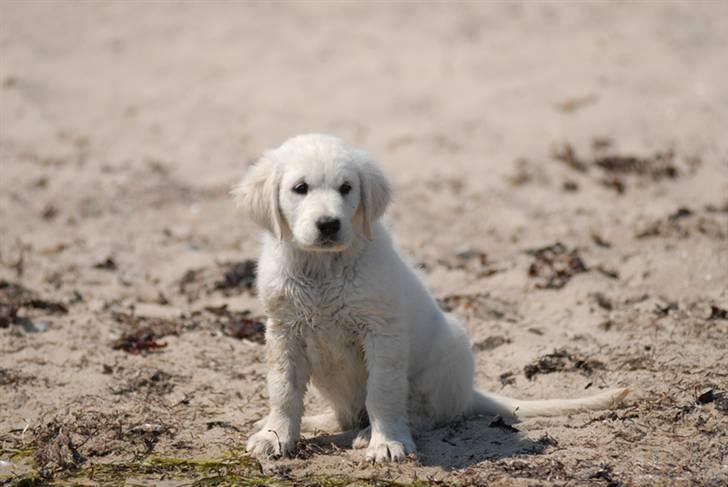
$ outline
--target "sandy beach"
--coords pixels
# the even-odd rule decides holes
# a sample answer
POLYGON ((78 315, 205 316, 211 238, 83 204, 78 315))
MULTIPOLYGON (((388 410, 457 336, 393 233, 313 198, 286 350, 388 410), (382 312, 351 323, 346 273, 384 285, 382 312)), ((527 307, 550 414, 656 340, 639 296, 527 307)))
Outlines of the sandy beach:
MULTIPOLYGON (((0 3, 0 484, 216 485, 220 484, 347 485, 354 483, 441 485, 727 485, 728 467, 728 3, 719 1, 669 2, 232 2, 7 0, 0 3), (253 290, 260 231, 235 209, 228 192, 260 154, 291 136, 311 132, 333 133, 374 154, 393 184, 396 197, 384 220, 441 305, 461 317, 472 337, 479 387, 520 398, 577 397, 616 385, 634 388, 625 405, 617 410, 524 421, 513 428, 487 417, 463 421, 415 437, 419 455, 397 465, 368 465, 361 450, 351 450, 351 435, 307 435, 292 459, 259 462, 244 453, 245 439, 267 410, 261 306, 253 290)), ((306 410, 322 409, 322 400, 309 393, 306 410)))

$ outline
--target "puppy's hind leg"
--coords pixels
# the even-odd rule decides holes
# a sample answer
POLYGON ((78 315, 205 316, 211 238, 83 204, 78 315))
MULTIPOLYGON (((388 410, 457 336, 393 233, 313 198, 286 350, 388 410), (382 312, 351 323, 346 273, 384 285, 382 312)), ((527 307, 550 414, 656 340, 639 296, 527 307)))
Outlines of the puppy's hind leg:
POLYGON ((308 416, 304 416, 302 419, 301 430, 308 433, 321 432, 337 432, 342 430, 340 422, 336 414, 332 411, 320 414, 308 416))
POLYGON ((352 446, 353 449, 363 449, 368 447, 370 442, 371 436, 371 426, 367 426, 367 427, 360 430, 356 435, 353 441, 352 446))

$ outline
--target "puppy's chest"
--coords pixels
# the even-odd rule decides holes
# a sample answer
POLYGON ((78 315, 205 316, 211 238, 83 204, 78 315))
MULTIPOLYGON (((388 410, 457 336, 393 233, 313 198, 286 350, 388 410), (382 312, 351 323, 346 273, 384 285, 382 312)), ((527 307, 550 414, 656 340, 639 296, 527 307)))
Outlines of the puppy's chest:
POLYGON ((288 278, 277 288, 264 297, 265 304, 271 317, 290 326, 297 327, 308 333, 321 334, 331 334, 332 338, 348 339, 351 334, 358 335, 384 320, 384 311, 381 301, 377 302, 376 297, 362 292, 360 287, 356 281, 343 279, 313 280, 288 278), (343 336, 338 335, 343 332, 343 336))

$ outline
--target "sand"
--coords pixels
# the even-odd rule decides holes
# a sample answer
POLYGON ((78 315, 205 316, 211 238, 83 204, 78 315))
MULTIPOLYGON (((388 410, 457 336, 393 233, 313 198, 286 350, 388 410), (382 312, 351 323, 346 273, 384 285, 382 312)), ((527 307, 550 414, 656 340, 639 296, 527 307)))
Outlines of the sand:
MULTIPOLYGON (((724 2, 577 2, 384 3, 48 2, 37 0, 0 3, 0 482, 25 480, 167 484, 251 478, 274 483, 311 484, 359 479, 453 484, 725 485, 728 480, 728 128, 728 5, 724 2), (435 295, 464 321, 474 341, 478 385, 497 392, 526 398, 573 397, 620 384, 635 388, 625 407, 614 411, 529 420, 509 430, 490 417, 469 420, 417 436, 418 457, 399 465, 369 466, 343 435, 310 437, 301 442, 298 458, 258 464, 239 451, 253 425, 266 411, 264 350, 256 324, 262 313, 242 263, 257 256, 259 231, 233 208, 227 192, 259 153, 293 135, 312 131, 334 133, 375 154, 397 190, 386 222, 435 295), (137 332, 127 349, 117 340, 137 332)), ((322 403, 312 396, 307 405, 314 412, 322 403)))

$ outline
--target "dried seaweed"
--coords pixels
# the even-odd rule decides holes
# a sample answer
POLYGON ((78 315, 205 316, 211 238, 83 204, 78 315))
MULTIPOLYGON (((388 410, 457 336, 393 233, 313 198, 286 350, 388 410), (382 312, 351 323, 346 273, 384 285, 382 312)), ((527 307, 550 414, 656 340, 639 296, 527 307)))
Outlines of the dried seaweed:
POLYGON ((713 403, 717 409, 724 413, 728 414, 728 392, 722 391, 717 391, 712 388, 707 390, 702 393, 697 397, 696 402, 703 405, 713 403))
POLYGON ((22 318, 17 315, 21 309, 42 310, 52 314, 60 313, 64 314, 68 312, 67 306, 59 302, 51 301, 39 297, 37 293, 24 287, 18 283, 12 283, 4 280, 0 280, 0 327, 6 327, 12 324, 19 323, 22 318))
POLYGON ((146 396, 161 396, 172 392, 175 386, 172 375, 162 370, 154 368, 142 368, 144 369, 131 370, 123 381, 122 385, 113 387, 112 392, 116 395, 121 395, 131 393, 140 393, 146 396))
POLYGON ((145 328, 141 328, 125 334, 113 342, 112 347, 115 350, 122 350, 129 353, 138 354, 147 353, 167 346, 167 343, 158 341, 156 335, 152 330, 145 328))
POLYGON ((613 310, 613 304, 612 300, 602 293, 596 292, 590 295, 594 300, 597 305, 603 309, 609 311, 613 310))
POLYGON ((499 380, 502 386, 514 385, 516 383, 516 379, 515 377, 516 373, 511 371, 506 372, 502 373, 499 376, 499 380))
POLYGON ((221 264, 224 270, 223 279, 214 283, 214 290, 246 290, 250 291, 254 289, 256 283, 257 269, 257 265, 256 261, 248 259, 241 262, 232 262, 221 264))
POLYGON ((701 234, 709 238, 722 239, 728 239, 728 225, 719 219, 724 216, 718 213, 712 213, 708 210, 700 211, 692 210, 685 207, 680 207, 672 213, 662 218, 650 222, 638 230, 634 236, 639 239, 658 237, 668 237, 687 238, 694 234, 701 234))
POLYGON ((180 328, 180 324, 174 321, 165 319, 140 317, 126 313, 114 313, 113 318, 119 323, 132 328, 130 331, 126 332, 112 343, 112 348, 134 354, 145 354, 166 347, 168 343, 157 341, 166 336, 179 334, 180 328))
POLYGON ((180 293, 186 296, 189 302, 195 301, 204 296, 219 292, 226 296, 232 296, 244 292, 255 293, 257 274, 257 261, 247 259, 239 262, 229 262, 219 263, 213 267, 190 269, 185 272, 178 282, 180 293))
POLYGON ((34 453, 34 461, 39 468, 39 472, 42 477, 47 479, 51 478, 58 472, 64 470, 73 470, 78 468, 86 459, 79 453, 78 448, 65 427, 57 422, 53 421, 48 423, 36 433, 36 441, 39 446, 34 453))
POLYGON ((591 234, 592 241, 597 245, 604 248, 610 248, 612 247, 612 243, 607 240, 602 236, 598 233, 595 232, 591 234))
POLYGON ((449 312, 457 310, 458 312, 481 319, 485 319, 509 321, 514 321, 518 318, 516 308, 512 303, 502 299, 491 296, 487 293, 476 293, 472 294, 451 294, 437 300, 438 304, 442 310, 449 312))
POLYGON ((118 269, 118 266, 114 258, 109 256, 104 259, 98 262, 93 265, 94 268, 103 270, 114 271, 118 269))
POLYGON ((598 360, 590 358, 575 352, 570 352, 565 349, 558 349, 551 353, 541 357, 532 363, 524 367, 524 374, 529 381, 539 374, 547 374, 557 372, 568 372, 577 371, 588 376, 592 374, 594 370, 605 368, 604 364, 598 360))
POLYGON ((674 151, 668 150, 668 151, 655 153, 654 155, 645 157, 640 157, 629 155, 607 155, 598 157, 594 159, 594 164, 609 173, 630 174, 636 174, 642 176, 649 176, 652 180, 657 181, 665 178, 674 179, 680 174, 674 163, 675 155, 674 151))
POLYGON ((479 351, 492 350, 501 346, 502 345, 511 343, 511 340, 509 338, 498 335, 490 336, 483 340, 473 344, 473 350, 479 351))
POLYGON ((711 312, 708 318, 710 320, 728 320, 728 310, 719 307, 711 304, 711 312))
POLYGON ((527 250, 526 253, 535 258, 534 262, 529 266, 528 275, 539 280, 535 287, 543 289, 559 289, 564 287, 574 275, 581 273, 587 272, 587 267, 576 249, 569 250, 564 244, 558 242, 552 245, 536 249, 527 250))
POLYGON ((0 368, 0 386, 6 386, 15 384, 24 383, 30 381, 32 378, 21 373, 15 370, 4 368, 0 368))
POLYGON ((68 474, 83 468, 95 469, 99 464, 91 464, 90 458, 112 456, 117 461, 121 458, 140 460, 147 457, 153 450, 162 435, 175 435, 176 428, 162 421, 158 414, 150 413, 146 406, 143 411, 114 410, 111 404, 98 404, 98 398, 87 396, 65 406, 66 412, 60 413, 31 429, 32 443, 35 447, 34 462, 41 476, 47 480, 55 477, 66 478, 68 474))
POLYGON ((250 311, 235 312, 228 309, 226 305, 219 307, 207 307, 206 311, 210 312, 218 317, 218 323, 224 335, 240 339, 245 339, 259 343, 264 343, 265 339, 265 325, 261 320, 249 317, 250 311))
MULTIPOLYGON (((614 153, 605 153, 611 146, 610 141, 594 140, 593 145, 594 156, 590 158, 583 158, 579 156, 573 146, 568 142, 556 146, 552 152, 551 156, 571 169, 581 173, 588 173, 593 166, 601 171, 601 177, 597 177, 601 184, 623 195, 627 188, 627 178, 637 178, 641 181, 650 181, 655 182, 667 179, 676 179, 681 174, 675 162, 675 153, 672 149, 644 156, 614 153)), ((686 158, 687 165, 692 167, 700 161, 695 158, 686 158)))
POLYGON ((588 164, 577 156, 576 152, 571 144, 567 143, 556 146, 551 153, 553 158, 562 162, 572 169, 583 173, 587 172, 589 168, 588 164))

